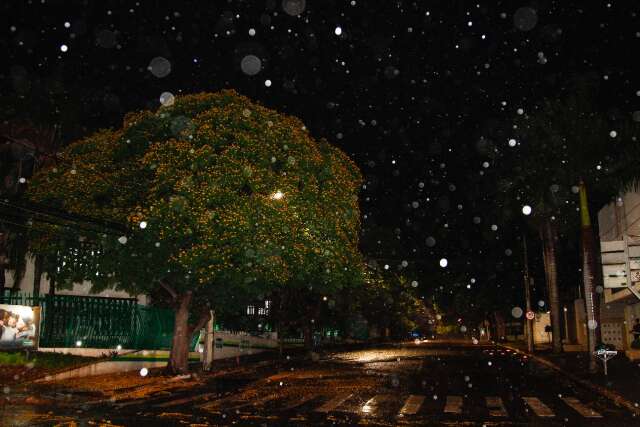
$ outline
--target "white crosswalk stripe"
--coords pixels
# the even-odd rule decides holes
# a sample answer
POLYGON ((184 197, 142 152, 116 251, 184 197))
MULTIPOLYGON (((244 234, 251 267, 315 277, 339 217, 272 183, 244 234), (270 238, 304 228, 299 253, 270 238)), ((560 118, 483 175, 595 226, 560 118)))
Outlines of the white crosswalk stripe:
POLYGON ((574 397, 562 397, 561 399, 569 406, 579 413, 581 415, 587 418, 600 418, 603 416, 597 412, 584 404, 574 397))
POLYGON ((462 412, 463 398, 460 396, 447 396, 444 411, 446 413, 455 414, 459 414, 462 412))
POLYGON ((403 406, 400 411, 400 415, 415 415, 419 410, 425 400, 425 396, 419 395, 410 395, 406 400, 403 406))
MULTIPOLYGON (((379 394, 372 397, 360 408, 360 412, 368 416, 378 416, 383 402, 393 401, 398 403, 399 395, 379 394)), ((537 397, 533 396, 522 396, 521 399, 536 416, 542 418, 551 418, 556 417, 554 411, 537 397)), ((397 415, 401 417, 418 414, 427 399, 425 395, 409 395, 404 401, 403 405, 397 415)), ((562 401, 585 418, 602 418, 602 415, 574 397, 561 397, 562 401)), ((509 415, 502 399, 497 396, 485 396, 486 407, 491 417, 508 417, 509 415)), ((354 394, 343 393, 337 395, 316 409, 315 412, 324 413, 335 411, 354 394)), ((463 411, 464 397, 457 395, 448 395, 443 410, 445 414, 461 415, 463 411)), ((295 405, 290 405, 292 409, 311 400, 317 396, 314 396, 295 401, 295 405)))
POLYGON ((485 398, 487 407, 489 411, 489 415, 493 417, 504 417, 508 416, 508 415, 501 398, 496 396, 489 396, 485 398))
POLYGON ((522 397, 522 398, 531 410, 539 417, 554 417, 555 415, 553 411, 539 399, 535 397, 522 397))
POLYGON ((393 400, 393 395, 379 394, 370 399, 363 405, 361 409, 362 413, 366 414, 373 415, 377 412, 379 404, 384 401, 393 400))
POLYGON ((352 396, 352 394, 339 394, 321 406, 315 409, 316 412, 327 413, 333 411, 352 396))

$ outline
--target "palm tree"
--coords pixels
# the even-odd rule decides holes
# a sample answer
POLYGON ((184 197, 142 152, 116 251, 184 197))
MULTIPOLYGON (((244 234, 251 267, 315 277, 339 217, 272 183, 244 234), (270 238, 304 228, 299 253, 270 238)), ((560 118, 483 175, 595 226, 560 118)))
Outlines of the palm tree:
MULTIPOLYGON (((580 235, 582 250, 582 281, 587 323, 588 350, 590 355, 589 369, 594 373, 597 369, 597 361, 594 354, 596 344, 600 342, 599 301, 598 284, 602 282, 598 274, 599 246, 592 227, 589 210, 590 193, 601 202, 616 194, 627 185, 636 183, 640 174, 636 166, 640 160, 640 151, 631 136, 632 132, 628 122, 617 123, 606 118, 598 109, 594 96, 595 90, 593 80, 583 77, 576 81, 570 93, 562 98, 545 101, 541 109, 526 119, 523 130, 529 141, 548 141, 551 149, 550 154, 562 158, 561 167, 553 169, 552 174, 556 181, 555 188, 557 194, 561 186, 571 187, 574 193, 579 193, 580 235)), ((543 238, 545 245, 556 240, 551 229, 543 238)), ((551 290, 555 287, 550 284, 550 305, 553 306, 551 290)), ((567 197, 564 204, 575 205, 567 197)))

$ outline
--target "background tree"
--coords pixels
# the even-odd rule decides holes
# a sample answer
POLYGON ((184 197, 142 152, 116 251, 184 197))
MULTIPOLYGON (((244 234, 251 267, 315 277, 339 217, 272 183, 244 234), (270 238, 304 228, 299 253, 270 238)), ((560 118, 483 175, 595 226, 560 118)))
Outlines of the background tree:
MULTIPOLYGON (((16 206, 20 201, 34 172, 38 169, 53 162, 60 141, 56 126, 38 125, 29 120, 11 117, 0 124, 0 178, 2 182, 0 186, 0 251, 0 289, 5 288, 5 268, 13 272, 13 290, 17 291, 25 270, 27 257, 29 253, 29 243, 27 237, 27 223, 25 211, 16 206)), ((34 260, 35 264, 34 279, 34 295, 39 294, 40 277, 43 272, 43 257, 36 255, 34 260)))
POLYGON ((359 223, 358 194, 361 179, 358 169, 345 154, 323 141, 315 141, 298 119, 283 115, 253 103, 232 91, 178 97, 154 112, 148 111, 126 115, 122 129, 100 131, 67 147, 59 156, 59 165, 37 173, 28 195, 35 201, 76 213, 100 218, 124 226, 124 233, 105 225, 103 233, 78 232, 74 238, 60 239, 55 225, 46 233, 33 232, 42 253, 67 257, 58 267, 57 280, 66 285, 80 279, 90 279, 96 290, 113 286, 134 294, 167 295, 176 313, 173 344, 168 369, 173 372, 186 372, 190 335, 208 320, 210 308, 216 306, 215 294, 245 292, 262 295, 277 285, 295 282, 334 283, 353 268, 357 253, 359 223), (316 271, 307 273, 303 267, 316 265, 316 271))

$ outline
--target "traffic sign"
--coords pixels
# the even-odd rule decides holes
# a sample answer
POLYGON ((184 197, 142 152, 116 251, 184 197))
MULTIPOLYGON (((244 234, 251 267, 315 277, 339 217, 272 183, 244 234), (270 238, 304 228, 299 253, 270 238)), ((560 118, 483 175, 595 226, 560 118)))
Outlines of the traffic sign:
POLYGON ((535 317, 535 313, 532 311, 527 311, 526 314, 526 318, 529 320, 533 320, 535 317))

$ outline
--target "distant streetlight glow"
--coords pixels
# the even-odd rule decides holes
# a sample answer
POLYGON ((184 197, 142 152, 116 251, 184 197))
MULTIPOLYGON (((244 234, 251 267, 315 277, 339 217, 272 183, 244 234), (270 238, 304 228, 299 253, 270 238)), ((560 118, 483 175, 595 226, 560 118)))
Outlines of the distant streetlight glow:
POLYGON ((277 191, 271 195, 271 199, 275 200, 279 200, 283 198, 285 194, 280 191, 277 191))

